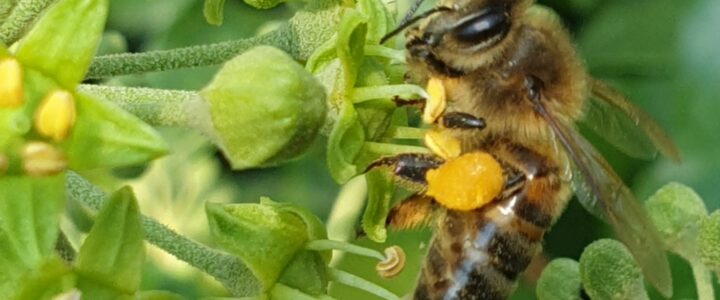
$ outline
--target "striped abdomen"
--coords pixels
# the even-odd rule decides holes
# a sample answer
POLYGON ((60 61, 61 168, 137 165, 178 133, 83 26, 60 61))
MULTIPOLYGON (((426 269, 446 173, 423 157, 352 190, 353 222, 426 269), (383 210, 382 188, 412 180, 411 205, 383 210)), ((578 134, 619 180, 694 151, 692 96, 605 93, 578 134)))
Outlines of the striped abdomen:
POLYGON ((442 217, 430 246, 415 294, 413 299, 507 299, 514 289, 517 276, 524 271, 534 256, 541 249, 542 235, 565 205, 567 196, 562 186, 556 182, 548 186, 548 182, 536 182, 530 180, 517 192, 475 211, 467 212, 449 211, 442 217))

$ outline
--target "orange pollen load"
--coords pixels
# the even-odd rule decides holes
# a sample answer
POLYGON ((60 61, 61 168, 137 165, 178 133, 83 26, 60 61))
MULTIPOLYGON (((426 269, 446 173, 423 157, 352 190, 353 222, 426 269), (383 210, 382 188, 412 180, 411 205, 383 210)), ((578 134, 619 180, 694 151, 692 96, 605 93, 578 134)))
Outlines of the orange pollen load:
POLYGON ((436 169, 428 171, 426 175, 428 186, 427 195, 432 196, 439 203, 449 209, 464 211, 469 211, 479 208, 488 203, 500 194, 504 185, 504 178, 501 165, 492 156, 484 152, 471 152, 448 160, 436 169))

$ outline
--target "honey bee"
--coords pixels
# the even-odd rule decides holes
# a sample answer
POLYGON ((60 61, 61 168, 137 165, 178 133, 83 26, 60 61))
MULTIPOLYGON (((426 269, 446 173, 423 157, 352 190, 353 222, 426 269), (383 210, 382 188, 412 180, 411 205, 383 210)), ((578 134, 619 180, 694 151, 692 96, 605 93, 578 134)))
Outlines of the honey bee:
POLYGON ((413 299, 506 299, 511 295, 517 278, 540 250, 544 234, 561 214, 573 192, 590 212, 611 224, 620 240, 629 248, 642 268, 646 279, 666 297, 672 294, 670 270, 658 235, 633 195, 600 154, 575 129, 575 122, 583 121, 619 149, 634 157, 650 158, 659 153, 679 162, 678 150, 656 123, 610 87, 588 75, 558 17, 548 9, 526 0, 439 0, 438 6, 403 23, 383 40, 412 25, 406 32, 406 56, 410 76, 415 82, 428 84, 429 97, 423 105, 423 120, 434 125, 424 139, 432 154, 409 153, 380 159, 367 168, 391 167, 394 178, 416 185, 417 193, 395 206, 387 220, 392 228, 405 228, 424 223, 435 212, 435 230, 413 299), (467 188, 484 191, 496 189, 490 193, 466 192, 467 188), (497 162, 497 173, 484 171, 497 162), (500 181, 482 177, 500 176, 500 181), (442 195, 451 200, 437 201, 442 195), (486 184, 486 179, 496 183, 486 184))

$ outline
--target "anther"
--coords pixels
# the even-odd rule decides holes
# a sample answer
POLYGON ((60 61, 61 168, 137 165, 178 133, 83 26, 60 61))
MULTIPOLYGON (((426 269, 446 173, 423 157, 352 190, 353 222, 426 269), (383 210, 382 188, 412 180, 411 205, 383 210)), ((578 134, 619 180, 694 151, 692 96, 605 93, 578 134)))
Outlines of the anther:
POLYGON ((22 105, 23 101, 22 69, 18 61, 12 58, 5 58, 0 61, 0 108, 13 108, 22 105))
POLYGON ((63 90, 54 90, 45 96, 35 113, 34 124, 37 131, 40 135, 51 138, 55 141, 63 141, 69 134, 70 130, 74 124, 76 112, 73 94, 63 90))
POLYGON ((31 176, 47 176, 56 174, 66 169, 67 165, 66 159, 62 152, 51 145, 43 142, 33 141, 34 142, 29 142, 22 148, 22 166, 24 171, 31 176))

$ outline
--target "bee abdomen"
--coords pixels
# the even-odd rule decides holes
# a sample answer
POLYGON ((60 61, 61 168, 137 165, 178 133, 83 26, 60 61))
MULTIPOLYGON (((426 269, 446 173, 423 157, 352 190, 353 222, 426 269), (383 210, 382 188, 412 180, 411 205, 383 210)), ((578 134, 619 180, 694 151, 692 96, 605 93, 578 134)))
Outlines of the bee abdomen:
POLYGON ((443 221, 440 230, 431 243, 420 280, 414 296, 417 300, 426 299, 507 299, 514 289, 518 275, 523 272, 539 249, 544 228, 538 227, 514 215, 499 214, 500 205, 480 212, 448 212, 443 221))

